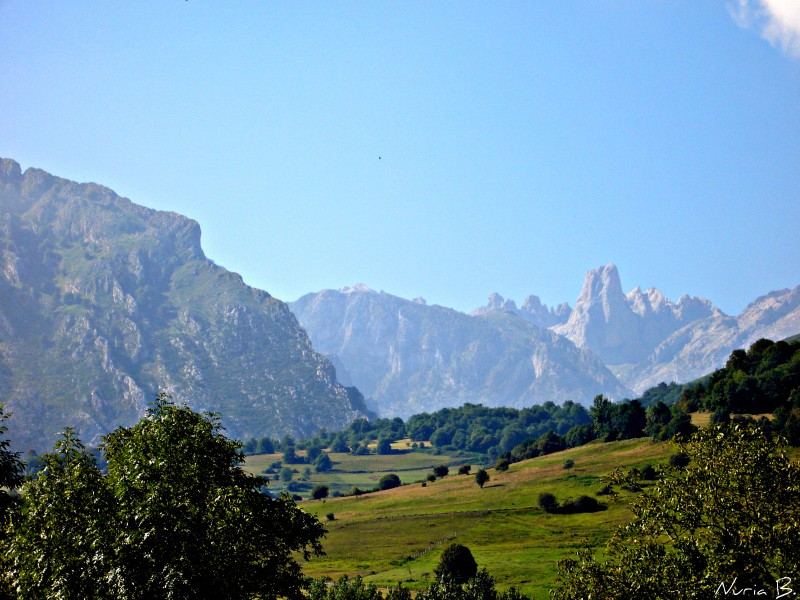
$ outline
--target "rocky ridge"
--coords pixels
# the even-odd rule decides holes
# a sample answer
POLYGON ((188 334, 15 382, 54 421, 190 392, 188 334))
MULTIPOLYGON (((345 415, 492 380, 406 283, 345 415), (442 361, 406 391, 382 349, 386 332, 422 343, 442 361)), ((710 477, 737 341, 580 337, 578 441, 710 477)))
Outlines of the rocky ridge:
POLYGON ((407 417, 412 414, 470 402, 494 406, 520 407, 550 401, 572 400, 587 403, 597 394, 603 392, 620 399, 628 392, 591 352, 577 348, 571 341, 507 312, 489 311, 485 314, 467 315, 451 309, 403 299, 359 285, 337 291, 328 290, 306 295, 289 305, 308 333, 315 348, 326 354, 365 395, 369 408, 382 415, 407 417))
POLYGON ((202 252, 200 225, 181 215, 141 207, 100 185, 75 183, 32 168, 23 172, 16 161, 0 158, 0 393, 15 417, 9 422, 12 440, 20 447, 49 448, 57 432, 67 426, 75 426, 86 443, 96 444, 105 432, 137 421, 157 392, 163 390, 196 409, 219 411, 229 436, 310 434, 322 427, 343 426, 365 411, 359 394, 338 384, 332 364, 315 351, 287 306, 267 293, 245 285, 240 276, 215 265, 202 252))

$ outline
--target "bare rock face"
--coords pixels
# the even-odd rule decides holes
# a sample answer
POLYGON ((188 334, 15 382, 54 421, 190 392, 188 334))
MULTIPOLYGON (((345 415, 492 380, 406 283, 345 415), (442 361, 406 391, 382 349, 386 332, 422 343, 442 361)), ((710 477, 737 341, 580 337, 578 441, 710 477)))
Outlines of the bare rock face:
MULTIPOLYGON (((354 384, 366 395, 368 407, 383 416, 408 416, 412 414, 470 402, 494 406, 521 407, 550 400, 559 402, 569 399, 588 404, 598 392, 620 399, 628 392, 591 352, 579 349, 569 340, 530 323, 509 311, 489 310, 485 314, 467 315, 445 307, 427 305, 370 290, 364 286, 355 286, 340 291, 328 290, 304 296, 289 305, 318 350, 330 356, 336 365, 342 365, 354 384)), ((495 300, 497 306, 513 306, 498 296, 495 300)))
POLYGON ((543 304, 538 296, 532 295, 525 298, 521 307, 517 308, 516 303, 510 299, 506 300, 499 293, 492 293, 488 299, 487 305, 473 310, 470 314, 475 316, 484 315, 494 312, 506 312, 514 314, 539 327, 547 328, 567 321, 571 310, 568 304, 561 304, 554 308, 550 308, 543 304))
POLYGON ((0 159, 0 393, 14 415, 9 422, 13 442, 20 448, 49 449, 57 432, 68 426, 76 427, 86 443, 97 444, 101 436, 119 426, 135 423, 159 390, 194 408, 221 412, 228 436, 238 437, 310 433, 324 427, 343 426, 364 412, 359 394, 338 384, 332 364, 316 352, 286 305, 267 293, 245 285, 239 275, 222 269, 206 258, 200 244, 200 225, 184 216, 141 207, 98 184, 80 184, 55 177, 38 169, 21 170, 16 162, 0 159))
POLYGON ((643 292, 637 287, 626 295, 622 289, 616 265, 610 264, 587 272, 579 299, 567 322, 552 328, 556 332, 569 338, 579 346, 592 350, 608 365, 640 364, 667 337, 688 323, 713 315, 716 309, 705 299, 683 296, 676 305, 654 287, 643 292))
POLYGON ((800 333, 800 285, 794 288, 772 292, 755 300, 738 317, 730 317, 718 311, 707 317, 690 323, 670 335, 640 364, 624 378, 635 392, 640 392, 663 381, 688 382, 722 367, 733 350, 747 347, 760 338, 780 340, 800 333))

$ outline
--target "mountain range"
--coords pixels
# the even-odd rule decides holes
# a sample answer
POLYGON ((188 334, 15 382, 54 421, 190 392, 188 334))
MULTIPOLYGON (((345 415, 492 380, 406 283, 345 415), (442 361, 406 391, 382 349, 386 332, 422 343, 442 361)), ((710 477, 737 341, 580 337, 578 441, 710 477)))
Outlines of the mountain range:
POLYGON ((185 402, 197 410, 219 411, 227 434, 233 437, 308 435, 324 427, 337 428, 366 413, 361 394, 338 383, 331 362, 316 352, 285 303, 244 284, 241 277, 214 264, 202 253, 200 225, 184 216, 141 207, 98 184, 78 184, 30 167, 22 174, 19 163, 4 158, 0 162, 0 396, 14 416, 8 422, 12 442, 20 448, 49 449, 58 431, 67 426, 75 427, 86 444, 97 444, 103 434, 139 419, 158 391, 167 391, 176 402, 185 402))
POLYGON ((468 402, 517 407, 550 400, 558 402, 570 399, 587 405, 598 392, 617 400, 637 395, 663 381, 688 382, 721 367, 734 349, 747 347, 759 338, 783 339, 800 332, 800 287, 773 292, 754 301, 737 317, 728 316, 704 298, 685 295, 674 303, 653 287, 644 291, 637 287, 625 295, 616 266, 611 264, 588 271, 574 309, 564 303, 554 308, 543 305, 537 296, 528 296, 520 307, 494 292, 486 305, 466 314, 439 306, 428 306, 420 299, 412 301, 372 290, 362 284, 336 291, 326 290, 306 295, 289 305, 317 349, 331 358, 341 378, 362 390, 371 409, 384 416, 403 416, 468 402))
POLYGON ((598 393, 603 392, 620 399, 628 392, 592 352, 579 348, 570 340, 506 311, 488 311, 484 314, 468 315, 449 308, 428 305, 421 299, 411 301, 358 285, 338 291, 328 290, 306 295, 289 305, 308 333, 315 348, 330 357, 343 381, 353 384, 367 397, 369 408, 384 416, 408 416, 468 402, 496 406, 521 407, 550 400, 561 401, 568 399, 588 403, 598 393))
MULTIPOLYGON (((663 381, 687 382, 702 376, 722 366, 733 350, 747 347, 759 338, 782 339, 800 333, 800 286, 772 292, 756 299, 738 316, 728 316, 704 298, 685 295, 674 303, 653 287, 643 292, 638 286, 625 295, 616 265, 609 264, 587 272, 580 295, 573 309, 560 308, 560 313, 570 315, 550 327, 551 331, 569 339, 579 347, 593 352, 619 379, 622 384, 637 394, 663 381)), ((494 293, 487 306, 475 310, 473 314, 504 310, 508 302, 494 293)))
POLYGON ((0 159, 0 396, 14 416, 8 423, 16 448, 47 449, 64 426, 76 427, 85 443, 96 445, 107 431, 137 421, 159 390, 194 408, 219 412, 227 434, 233 437, 307 435, 322 428, 339 429, 361 415, 406 416, 467 402, 516 407, 569 399, 587 404, 599 392, 616 399, 633 396, 662 381, 689 381, 723 365, 731 351, 763 337, 779 339, 800 333, 800 288, 775 291, 756 299, 739 316, 727 316, 706 299, 684 295, 675 303, 654 288, 624 293, 614 264, 588 271, 575 306, 546 307, 537 296, 528 296, 520 307, 496 293, 470 314, 374 291, 363 285, 308 294, 289 305, 244 283, 241 277, 216 265, 203 254, 199 224, 183 216, 142 207, 98 184, 67 181, 31 167, 24 172, 14 160, 0 159))

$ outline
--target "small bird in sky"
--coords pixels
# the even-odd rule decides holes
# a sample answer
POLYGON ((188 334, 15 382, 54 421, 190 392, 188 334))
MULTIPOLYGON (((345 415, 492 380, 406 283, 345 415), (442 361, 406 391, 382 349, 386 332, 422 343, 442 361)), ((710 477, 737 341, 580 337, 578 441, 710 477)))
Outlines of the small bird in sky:
POLYGON ((381 156, 377 157, 380 159, 378 160, 381 160, 381 156))

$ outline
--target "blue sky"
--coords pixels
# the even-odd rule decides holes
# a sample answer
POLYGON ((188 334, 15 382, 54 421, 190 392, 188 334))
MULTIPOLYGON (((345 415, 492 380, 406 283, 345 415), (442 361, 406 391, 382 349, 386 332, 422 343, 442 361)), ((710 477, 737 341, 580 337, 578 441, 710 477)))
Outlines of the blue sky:
POLYGON ((362 283, 398 295, 470 311, 495 291, 519 301, 533 293, 550 305, 577 299, 585 270, 614 261, 625 289, 656 286, 674 300, 684 293, 705 296, 733 315, 761 293, 800 284, 800 14, 796 0, 509 2, 213 2, 204 0, 144 2, 59 2, 0 0, 0 154, 70 179, 99 182, 142 205, 186 214, 200 222, 207 256, 279 298, 290 301, 307 292, 362 283))

